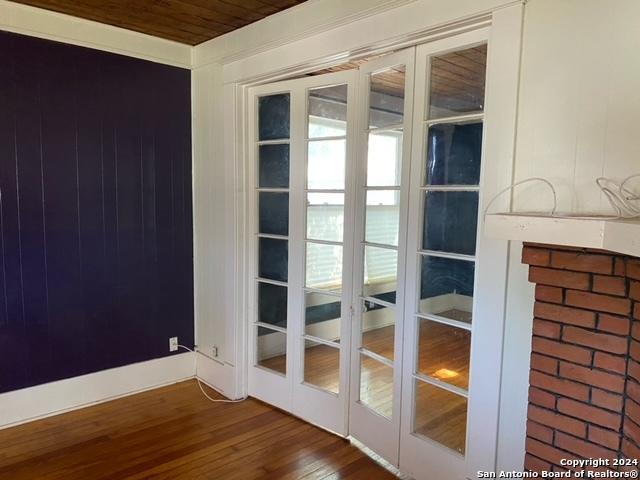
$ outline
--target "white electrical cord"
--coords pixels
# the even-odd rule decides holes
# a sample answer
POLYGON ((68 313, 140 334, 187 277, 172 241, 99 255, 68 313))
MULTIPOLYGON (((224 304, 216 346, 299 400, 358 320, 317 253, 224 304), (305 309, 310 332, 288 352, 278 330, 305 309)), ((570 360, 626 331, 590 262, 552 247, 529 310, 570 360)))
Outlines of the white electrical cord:
POLYGON ((498 192, 489 202, 484 212, 485 217, 488 213, 489 209, 500 196, 509 191, 522 184, 536 181, 545 183, 551 190, 553 197, 553 208, 549 214, 550 216, 558 218, 579 219, 610 219, 614 220, 623 219, 631 219, 640 218, 640 195, 635 193, 627 187, 628 182, 635 178, 640 178, 640 174, 635 174, 625 178, 620 184, 613 180, 603 177, 596 178, 596 183, 617 215, 599 215, 559 214, 557 212, 557 195, 556 190, 552 183, 546 179, 539 177, 532 177, 515 183, 498 192))
MULTIPOLYGON (((217 403, 239 403, 245 401, 248 397, 246 396, 240 399, 235 400, 223 399, 215 399, 209 396, 204 389, 202 383, 199 378, 198 379, 196 375, 196 380, 199 387, 202 393, 206 398, 212 402, 217 403)), ((195 350, 194 350, 187 347, 183 345, 178 344, 177 347, 186 350, 195 354, 197 353, 197 346, 195 350)))

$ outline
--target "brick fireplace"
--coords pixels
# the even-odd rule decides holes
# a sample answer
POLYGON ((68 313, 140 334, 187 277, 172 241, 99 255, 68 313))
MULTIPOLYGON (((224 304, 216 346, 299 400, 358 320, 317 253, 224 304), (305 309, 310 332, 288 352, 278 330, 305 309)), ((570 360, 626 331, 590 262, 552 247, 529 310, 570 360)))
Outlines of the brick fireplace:
POLYGON ((522 253, 522 262, 529 265, 529 280, 536 284, 531 363, 525 467, 532 471, 564 470, 560 459, 617 458, 640 458, 640 259, 605 251, 526 243, 522 253))

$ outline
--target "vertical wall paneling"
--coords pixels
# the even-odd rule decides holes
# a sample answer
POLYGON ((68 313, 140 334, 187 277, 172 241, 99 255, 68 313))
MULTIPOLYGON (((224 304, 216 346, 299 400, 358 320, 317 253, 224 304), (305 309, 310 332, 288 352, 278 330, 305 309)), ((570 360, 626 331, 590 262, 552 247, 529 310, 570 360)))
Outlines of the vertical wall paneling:
POLYGON ((193 260, 192 245, 190 71, 103 52, 2 32, 0 34, 0 183, 0 392, 7 391, 168 355, 168 337, 177 335, 183 344, 193 344, 193 260))

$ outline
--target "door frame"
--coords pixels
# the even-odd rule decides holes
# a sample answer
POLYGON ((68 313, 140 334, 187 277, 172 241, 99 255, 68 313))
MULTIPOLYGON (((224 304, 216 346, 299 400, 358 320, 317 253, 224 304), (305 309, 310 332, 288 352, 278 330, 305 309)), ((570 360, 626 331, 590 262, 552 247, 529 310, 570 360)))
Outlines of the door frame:
MULTIPOLYGON (((291 75, 317 70, 321 66, 335 65, 366 56, 386 53, 392 50, 430 42, 489 27, 490 46, 487 62, 486 118, 491 114, 491 123, 487 122, 484 144, 484 158, 490 159, 486 166, 493 174, 485 174, 481 212, 492 194, 510 184, 513 178, 522 23, 524 7, 520 1, 462 22, 452 22, 449 27, 430 28, 407 37, 403 37, 356 51, 303 63, 296 66, 265 72, 261 76, 224 84, 220 90, 225 96, 222 109, 229 122, 225 127, 224 156, 234 160, 234 172, 236 179, 234 206, 235 210, 237 247, 234 264, 237 270, 234 274, 236 285, 234 304, 234 323, 227 328, 227 339, 235 345, 235 361, 232 381, 237 397, 247 393, 248 355, 248 293, 253 286, 248 283, 249 253, 247 215, 249 206, 246 196, 251 187, 247 173, 247 139, 248 87, 273 82, 291 75)), ((504 329, 508 254, 508 241, 489 240, 480 234, 480 243, 490 242, 491 257, 499 260, 494 271, 504 273, 501 283, 477 284, 477 295, 487 295, 496 300, 493 305, 498 305, 491 328, 494 334, 492 346, 501 346, 494 349, 491 363, 501 366, 485 385, 488 397, 499 400, 494 404, 484 404, 487 414, 483 421, 484 431, 475 430, 467 435, 482 435, 483 448, 477 452, 467 451, 465 473, 472 478, 478 470, 493 471, 496 465, 498 422, 504 329)), ((509 210, 510 202, 509 198, 496 201, 495 208, 509 210)))

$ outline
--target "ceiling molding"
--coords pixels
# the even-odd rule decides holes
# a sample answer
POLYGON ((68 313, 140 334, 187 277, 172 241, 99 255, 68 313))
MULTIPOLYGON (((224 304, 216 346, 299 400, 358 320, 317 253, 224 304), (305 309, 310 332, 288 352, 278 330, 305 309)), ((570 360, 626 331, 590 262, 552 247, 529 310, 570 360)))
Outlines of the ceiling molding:
POLYGON ((42 38, 110 52, 160 63, 185 68, 191 68, 191 46, 120 28, 84 19, 4 0, 0 0, 0 30, 42 38))
POLYGON ((192 61, 193 68, 198 68, 213 63, 225 64, 270 50, 304 38, 328 31, 347 24, 417 1, 418 0, 352 0, 310 0, 306 2, 269 16, 264 19, 237 30, 197 45, 193 48, 192 61))

